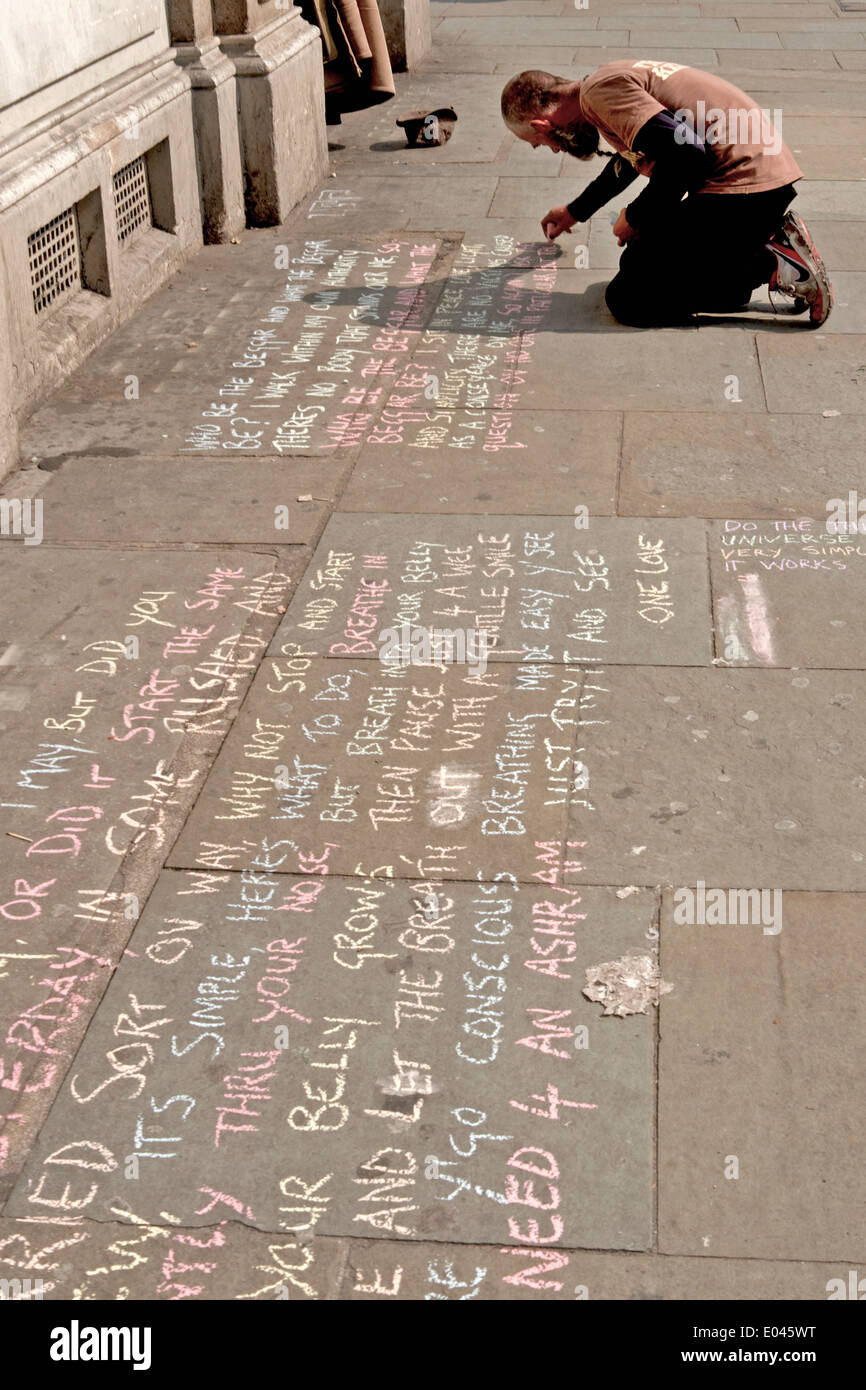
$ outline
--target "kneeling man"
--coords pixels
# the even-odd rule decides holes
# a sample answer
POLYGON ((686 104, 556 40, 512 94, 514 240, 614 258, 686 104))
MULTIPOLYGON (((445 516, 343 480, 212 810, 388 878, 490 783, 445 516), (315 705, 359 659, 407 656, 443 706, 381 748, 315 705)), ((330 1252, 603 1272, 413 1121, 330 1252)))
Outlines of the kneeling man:
POLYGON ((502 92, 502 113, 507 125, 520 139, 586 160, 599 153, 601 137, 616 151, 601 174, 570 204, 551 209, 541 224, 550 241, 590 217, 643 173, 650 179, 644 191, 620 213, 612 231, 624 249, 618 273, 605 291, 608 307, 620 322, 641 327, 683 324, 696 312, 735 312, 747 305, 753 290, 762 284, 791 298, 795 312, 808 313, 813 326, 824 323, 832 307, 832 290, 823 264, 803 221, 789 210, 801 172, 766 112, 744 93, 718 76, 671 62, 629 59, 607 63, 582 80, 571 80, 540 71, 525 71, 510 80, 502 92))

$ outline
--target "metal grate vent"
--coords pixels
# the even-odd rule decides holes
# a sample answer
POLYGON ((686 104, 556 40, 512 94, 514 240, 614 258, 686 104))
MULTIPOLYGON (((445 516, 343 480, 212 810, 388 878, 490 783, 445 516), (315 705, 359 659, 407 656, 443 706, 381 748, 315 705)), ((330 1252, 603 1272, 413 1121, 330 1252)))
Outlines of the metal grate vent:
POLYGON ((51 305, 82 288, 80 253, 76 209, 72 207, 63 211, 42 227, 28 236, 28 249, 32 298, 35 312, 40 314, 51 305))
POLYGON ((152 216, 150 195, 145 157, 141 155, 121 168, 113 175, 114 201, 119 243, 124 245, 140 228, 152 226, 152 216))

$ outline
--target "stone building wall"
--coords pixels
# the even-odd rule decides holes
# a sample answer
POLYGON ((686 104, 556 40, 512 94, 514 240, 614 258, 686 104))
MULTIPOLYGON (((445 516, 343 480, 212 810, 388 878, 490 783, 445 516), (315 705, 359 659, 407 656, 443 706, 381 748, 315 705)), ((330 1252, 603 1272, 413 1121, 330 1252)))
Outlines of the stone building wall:
MULTIPOLYGON (((327 148, 319 31, 305 21, 291 0, 73 0, 2 0, 0 39, 0 477, 17 463, 17 421, 45 391, 60 383, 91 349, 162 285, 203 241, 227 240, 246 225, 278 224, 327 173, 327 148)), ((429 46, 429 0, 381 0, 395 66, 412 66, 429 46)))

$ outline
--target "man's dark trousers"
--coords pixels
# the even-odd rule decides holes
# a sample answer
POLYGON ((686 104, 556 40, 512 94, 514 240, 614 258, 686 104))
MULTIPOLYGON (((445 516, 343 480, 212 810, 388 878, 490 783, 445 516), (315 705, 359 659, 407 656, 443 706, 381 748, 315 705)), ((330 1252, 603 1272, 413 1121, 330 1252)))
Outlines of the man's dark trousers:
POLYGON ((767 282, 775 265, 775 258, 764 245, 781 226, 785 211, 797 192, 791 184, 774 190, 745 194, 693 194, 676 204, 664 226, 644 228, 622 253, 618 275, 608 285, 605 298, 612 314, 623 324, 635 326, 660 326, 684 323, 697 312, 732 312, 748 301, 754 288, 767 282))

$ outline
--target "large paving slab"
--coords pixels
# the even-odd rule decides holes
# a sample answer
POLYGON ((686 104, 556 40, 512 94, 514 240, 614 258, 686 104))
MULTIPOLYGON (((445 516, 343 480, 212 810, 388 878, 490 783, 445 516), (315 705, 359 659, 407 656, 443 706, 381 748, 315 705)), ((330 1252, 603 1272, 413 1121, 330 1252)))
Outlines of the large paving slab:
MULTIPOLYGON (((699 18, 709 12, 714 11, 714 7, 695 3, 679 3, 675 2, 659 3, 654 0, 649 0, 642 4, 637 0, 605 0, 605 15, 615 15, 619 23, 635 24, 650 16, 654 21, 667 17, 677 20, 693 17, 699 18)), ((565 0, 564 9, 569 7, 568 0, 565 0)))
POLYGON ((840 52, 846 50, 866 50, 866 39, 863 34, 849 29, 843 30, 826 28, 821 30, 796 32, 790 31, 781 33, 784 48, 793 50, 824 49, 840 52))
MULTIPOLYGON (((444 181, 423 173, 408 174, 402 169, 389 173, 359 173, 341 177, 336 184, 322 189, 308 200, 305 216, 308 224, 322 234, 340 229, 355 235, 376 236, 402 229, 449 230, 461 228, 468 219, 476 220, 486 214, 495 189, 496 175, 450 168, 444 181)), ((491 120, 496 118, 496 104, 491 102, 491 120)))
MULTIPOLYGON (((498 34, 494 42, 474 45, 464 40, 457 44, 458 52, 493 62, 492 69, 485 68, 485 73, 491 72, 497 76, 500 88, 503 84, 503 79, 523 69, 525 63, 540 66, 541 70, 571 72, 574 68, 580 35, 563 42, 550 42, 542 31, 538 43, 515 46, 499 41, 498 34)), ((490 109, 493 119, 496 114, 496 103, 492 103, 490 109)))
POLYGON ((45 461, 76 452, 213 455, 232 460, 269 456, 326 454, 348 446, 368 432, 388 392, 400 380, 441 289, 429 279, 441 244, 437 238, 353 240, 331 236, 331 227, 317 227, 313 235, 283 242, 255 239, 252 252, 259 269, 260 289, 243 295, 223 323, 215 307, 221 303, 218 276, 207 299, 206 324, 189 328, 185 309, 196 293, 194 284, 177 305, 163 298, 146 308, 87 361, 36 416, 23 442, 23 454, 45 461))
POLYGON ((543 1300, 574 1301, 675 1301, 810 1300, 827 1299, 829 1280, 842 1276, 847 1288, 848 1270, 837 1261, 825 1264, 802 1261, 713 1259, 581 1250, 571 1251, 531 1252, 528 1247, 463 1247, 447 1244, 392 1247, 386 1262, 373 1242, 350 1242, 340 1298, 370 1301, 391 1297, 436 1301, 447 1299, 492 1301, 543 1300))
POLYGON ((703 17, 687 14, 681 17, 672 15, 654 16, 648 13, 645 17, 633 16, 629 23, 631 46, 643 46, 647 42, 658 50, 660 44, 666 45, 669 38, 681 41, 683 36, 689 38, 694 37, 709 42, 727 35, 737 36, 740 32, 737 20, 731 17, 720 16, 703 17))
POLYGON ((772 412, 793 413, 835 410, 841 414, 862 416, 866 411, 866 335, 807 334, 792 336, 759 337, 758 346, 768 409, 772 412))
MULTIPOLYGON (((767 0, 767 3, 757 3, 757 0, 735 0, 702 0, 701 9, 702 14, 712 13, 716 15, 734 15, 739 18, 746 10, 749 21, 753 17, 768 17, 785 21, 789 19, 807 19, 817 16, 826 22, 829 15, 835 17, 837 12, 831 0, 819 5, 812 0, 808 3, 798 3, 798 0, 767 0)), ((748 31, 747 26, 740 24, 744 31, 748 31)), ((608 6, 614 1, 606 0, 608 6)))
POLYGON ((866 226, 851 222, 824 222, 810 218, 810 230, 832 276, 839 272, 866 271, 866 226))
POLYGON ((586 966, 645 946, 655 913, 654 894, 619 901, 611 891, 564 891, 559 881, 519 889, 511 882, 447 885, 373 878, 363 883, 304 871, 305 858, 266 837, 249 875, 166 874, 158 882, 6 1211, 12 1215, 42 1215, 48 1206, 108 1220, 128 1202, 140 1219, 157 1223, 168 1204, 181 1225, 211 1225, 214 1193, 231 1200, 242 1221, 263 1231, 391 1238, 644 1249, 652 1242, 653 1018, 606 1019, 580 994, 586 966))
MULTIPOLYGON (((229 1195, 205 1194, 203 1204, 212 1203, 208 1227, 171 1225, 171 1193, 167 1192, 157 1222, 146 1222, 137 1215, 134 1184, 129 1183, 116 1208, 98 1221, 43 1212, 36 1220, 0 1218, 0 1269, 3 1278, 40 1281, 39 1298, 46 1300, 97 1301, 303 1301, 338 1297, 350 1246, 358 1245, 357 1263, 370 1245, 381 1251, 380 1243, 321 1238, 300 1243, 294 1235, 259 1232, 242 1223, 229 1195)), ((356 1297, 366 1297, 363 1276, 356 1297)))
MULTIPOLYGON (((817 519, 762 521, 724 520, 711 529, 711 569, 717 630, 717 648, 732 665, 746 664, 855 670, 863 664, 858 634, 861 628, 866 556, 866 521, 861 532, 855 507, 853 533, 828 532, 826 511, 817 519)), ((844 757, 847 750, 839 743, 830 750, 844 757)), ((847 522, 848 492, 843 497, 847 522)))
POLYGON ((803 116, 792 114, 786 105, 783 115, 783 135, 792 151, 811 144, 861 147, 866 135, 866 120, 856 116, 832 119, 815 115, 803 116))
MULTIPOLYGON (((755 5, 748 4, 740 6, 740 16, 737 21, 740 31, 746 33, 754 32, 807 33, 820 31, 834 39, 850 27, 857 31, 866 27, 861 13, 837 14, 834 6, 800 7, 802 17, 794 17, 794 7, 770 6, 759 17, 755 17, 755 5), (834 15, 835 22, 832 28, 827 27, 830 14, 834 15), (777 17, 771 17, 774 10, 777 17)), ((823 45, 831 49, 835 46, 831 42, 823 45)))
POLYGON ((459 75, 492 75, 497 65, 485 48, 472 47, 455 40, 439 40, 437 35, 437 40, 429 56, 425 61, 425 72, 432 74, 438 73, 447 74, 449 78, 459 75))
POLYGON ((826 179, 804 183, 800 186, 795 206, 797 213, 811 220, 846 220, 863 221, 866 216, 866 187, 861 179, 835 180, 826 179))
POLYGON ((332 872, 363 877, 388 861, 389 872, 416 879, 437 870, 459 880, 506 870, 524 881, 536 873, 538 844, 560 842, 564 832, 569 786, 581 773, 571 754, 582 681, 579 667, 522 668, 500 662, 482 674, 474 664, 421 668, 303 656, 304 647, 286 642, 283 658, 265 661, 169 860, 177 868, 249 868, 256 856, 256 833, 320 846, 327 834, 332 872))
POLYGON ((489 208, 489 216, 514 219, 536 216, 540 220, 550 208, 571 201, 584 191, 588 184, 601 170, 595 167, 600 161, 592 160, 592 172, 587 174, 587 165, 582 162, 568 161, 561 170, 562 176, 532 176, 525 174, 500 178, 489 208), (563 186, 567 178, 568 188, 563 186))
POLYGON ((138 457, 130 458, 73 458, 45 470, 27 469, 22 482, 25 487, 35 477, 45 484, 42 491, 44 541, 106 542, 123 544, 152 543, 229 543, 304 544, 315 538, 328 511, 327 500, 337 495, 346 470, 340 463, 282 458, 263 460, 252 457, 239 466, 222 457, 175 459, 138 457))
POLYGON ((10 1116, 0 1148, 4 1170, 12 1172, 46 1109, 130 931, 152 877, 187 812, 261 656, 289 585, 270 557, 235 550, 193 553, 37 547, 5 542, 0 549, 0 577, 8 601, 0 694, 3 874, 2 1039, 3 1118, 10 1116), (15 612, 26 614, 26 624, 12 623, 15 612))
POLYGON ((833 272, 833 283, 836 296, 836 304, 834 308, 832 331, 836 333, 847 333, 863 335, 866 331, 866 273, 840 270, 833 272))
MULTIPOLYGON (((444 42, 462 42, 468 45, 514 45, 518 50, 526 43, 527 29, 526 19, 501 17, 471 19, 464 16, 452 19, 447 16, 437 30, 437 37, 444 42)), ((534 40, 541 45, 603 45, 616 44, 624 48, 628 40, 628 29, 608 26, 602 31, 581 22, 581 11, 573 11, 570 16, 554 17, 544 20, 533 19, 530 23, 534 40)))
MULTIPOLYGON (((577 75, 590 72, 597 67, 612 61, 618 61, 628 57, 659 56, 659 47, 654 41, 637 49, 620 45, 613 47, 581 47, 576 51, 574 67, 577 75)), ((715 49, 710 47, 684 47, 686 35, 682 33, 677 44, 665 44, 663 56, 666 61, 672 61, 689 66, 697 66, 703 69, 712 69, 718 66, 718 57, 715 49)))
POLYGON ((796 150, 796 159, 806 180, 860 180, 866 176, 866 158, 862 146, 842 145, 821 145, 809 143, 796 150))
POLYGON ((421 878, 434 861, 458 879, 508 867, 521 878, 534 874, 538 843, 562 839, 570 781, 581 774, 571 759, 571 741, 582 681, 579 667, 517 667, 500 662, 483 674, 478 663, 422 669, 363 660, 327 660, 303 655, 304 646, 284 641, 282 659, 266 661, 170 859, 178 867, 249 867, 256 851, 250 833, 313 835, 314 843, 343 826, 328 855, 335 873, 362 874, 386 858, 395 873, 421 878))
MULTIPOLYGON (((565 9, 562 3, 557 4, 557 0, 485 0, 484 7, 480 10, 477 3, 461 3, 457 2, 444 6, 447 18, 454 19, 461 17, 470 19, 531 16, 535 18, 563 14, 565 9)), ((599 22, 584 16, 584 26, 591 28, 599 22)))
MULTIPOLYGON (((503 165, 503 175, 510 177, 539 177, 552 178, 557 177, 572 163, 565 154, 555 152, 543 145, 535 147, 515 137, 503 165)), ((556 50, 551 50, 551 58, 558 56, 561 62, 561 54, 557 55, 556 50)))
MULTIPOLYGON (((430 282, 438 241, 384 243, 363 249, 311 241, 298 247, 300 281, 287 285, 292 297, 282 328, 263 327, 261 307, 251 312, 245 347, 236 357, 221 335, 209 349, 208 385, 171 350, 153 381, 127 374, 139 357, 107 347, 41 411, 24 436, 24 454, 49 469, 75 456, 157 454, 246 459, 334 454, 365 441, 393 444, 440 421, 449 404, 497 408, 499 425, 514 409, 532 349, 532 334, 552 306, 560 249, 537 241, 519 241, 509 232, 481 226, 471 240, 453 246, 448 280, 430 282), (93 392, 110 396, 95 411, 89 401, 93 392), (69 453, 70 437, 80 446, 69 453)), ((314 486, 298 488, 320 494, 334 483, 325 467, 310 475, 314 486)), ((150 331, 161 340, 165 329, 155 312, 150 331)), ((138 328, 136 352, 144 352, 149 338, 138 328)))
POLYGON ((615 511, 621 420, 614 412, 579 411, 538 412, 519 409, 510 412, 506 422, 496 410, 436 412, 441 418, 432 423, 419 422, 399 445, 373 444, 363 446, 340 502, 341 510, 382 512, 410 510, 464 514, 470 511, 537 515, 562 514, 571 498, 580 496, 593 515, 605 515, 615 511))
MULTIPOLYGON (((212 406, 220 407, 220 391, 232 386, 230 374, 218 367, 207 370, 215 389, 204 391, 196 400, 185 393, 120 404, 111 399, 88 402, 83 390, 79 401, 49 399, 22 429, 22 457, 51 471, 75 459, 105 459, 168 458, 181 464, 190 457, 230 458, 239 452, 245 461, 266 456, 272 462, 281 458, 315 459, 324 462, 341 451, 340 439, 350 426, 337 419, 340 389, 344 395, 351 384, 342 376, 328 410, 337 422, 331 436, 301 395, 282 404, 278 420, 261 419, 243 436, 233 436, 230 428, 203 413, 212 406), (238 445, 238 450, 225 451, 228 444, 238 445)), ((322 467, 323 476, 333 476, 341 467, 339 456, 332 468, 322 467)), ((357 412, 345 405, 340 412, 352 419, 357 412)), ((370 422, 362 422, 358 427, 362 435, 370 422)), ((318 479, 313 491, 320 492, 318 479)))
POLYGON ((386 357, 380 365, 384 405, 365 432, 355 423, 347 427, 346 438, 393 445, 429 426, 435 430, 454 409, 496 410, 500 429, 506 429, 518 404, 533 356, 535 337, 555 303, 559 256, 557 249, 534 242, 522 242, 494 233, 486 240, 464 241, 455 249, 448 277, 429 322, 405 342, 413 358, 402 371, 386 357))
POLYGON ((751 72, 774 71, 788 69, 797 69, 810 72, 817 71, 832 71, 834 80, 838 71, 838 65, 833 53, 825 50, 813 51, 784 49, 779 46, 765 43, 750 43, 749 40, 770 39, 772 35, 742 34, 739 45, 733 45, 726 40, 724 47, 720 44, 717 48, 719 62, 723 72, 735 66, 751 72))
POLYGON ((568 838, 586 843, 582 856, 584 881, 608 884, 692 886, 698 879, 721 886, 856 891, 866 888, 866 834, 864 816, 866 736, 859 712, 866 697, 866 678, 859 672, 810 671, 808 676, 785 670, 739 670, 609 669, 587 675, 577 752, 584 765, 581 791, 571 799, 568 838))
POLYGON ((866 974, 863 963, 863 898, 857 894, 783 894, 780 932, 766 935, 759 924, 679 925, 673 918, 674 904, 666 900, 661 929, 662 969, 676 987, 660 1007, 659 1243, 666 1252, 734 1257, 834 1260, 843 1264, 836 1274, 847 1280, 848 1263, 866 1259, 866 1214, 858 1149, 864 1121, 861 1080, 865 1058, 861 1020, 866 974))
POLYGON ((734 389, 742 402, 736 408, 745 412, 764 412, 765 404, 753 333, 734 334, 715 326, 697 329, 624 329, 615 324, 602 302, 604 272, 562 272, 570 281, 557 295, 548 321, 535 337, 532 360, 527 369, 520 404, 540 410, 587 407, 595 409, 698 411, 719 410, 734 389), (616 368, 611 367, 605 350, 611 332, 616 334, 616 368))
POLYGON ((827 500, 854 489, 866 497, 866 460, 861 416, 810 414, 740 414, 740 404, 731 402, 724 411, 693 414, 662 412, 630 412, 624 417, 619 511, 629 514, 791 519, 825 515, 827 500))
POLYGON ((43 1299, 109 1300, 374 1301, 667 1300, 826 1300, 830 1279, 849 1276, 838 1262, 733 1259, 587 1250, 549 1249, 513 1244, 465 1244, 437 1240, 388 1242, 358 1238, 278 1235, 243 1225, 230 1201, 214 1204, 211 1227, 142 1223, 130 1199, 110 1222, 79 1218, 71 1230, 68 1221, 0 1218, 0 1264, 5 1278, 41 1279, 43 1299))
POLYGON ((393 516, 337 515, 328 524, 305 581, 298 590, 270 649, 273 656, 298 650, 379 662, 383 632, 404 622, 426 629, 456 628, 487 631, 487 656, 493 662, 546 663, 610 660, 617 662, 698 665, 710 660, 706 629, 707 597, 705 537, 701 523, 574 515, 581 503, 563 495, 562 508, 572 512, 571 519, 509 516, 444 516, 401 514, 393 516), (360 621, 351 611, 364 605, 364 594, 375 601, 367 619, 360 621))
POLYGON ((667 47, 682 43, 688 39, 703 42, 727 54, 741 50, 777 51, 783 47, 777 33, 743 33, 721 29, 718 24, 698 23, 691 29, 692 20, 678 27, 633 27, 629 33, 629 46, 633 49, 640 49, 650 53, 667 55, 667 47))
MULTIPOLYGON (((789 72, 780 74, 776 85, 756 84, 753 74, 743 72, 735 76, 726 68, 724 77, 747 90, 758 104, 771 110, 781 109, 792 116, 848 119, 852 114, 861 117, 866 113, 866 94, 860 91, 861 84, 844 81, 840 84, 833 84, 830 90, 821 88, 821 74, 794 74, 789 72)), ((802 181, 799 186, 799 197, 810 189, 802 181)), ((816 221, 820 215, 812 212, 811 219, 816 221)))

